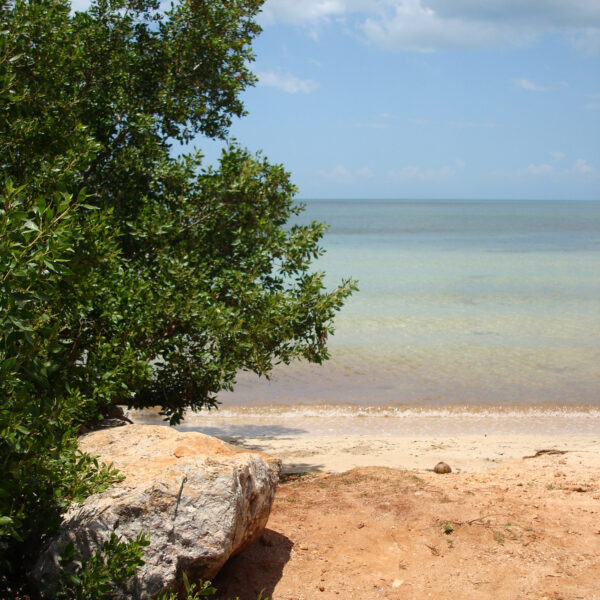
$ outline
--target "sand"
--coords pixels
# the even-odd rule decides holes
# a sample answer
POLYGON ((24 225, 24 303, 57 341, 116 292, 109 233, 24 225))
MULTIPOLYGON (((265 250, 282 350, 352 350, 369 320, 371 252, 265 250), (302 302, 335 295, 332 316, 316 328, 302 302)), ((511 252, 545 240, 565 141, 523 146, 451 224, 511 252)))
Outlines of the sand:
POLYGON ((282 459, 284 473, 265 533, 251 548, 230 560, 214 581, 221 599, 256 600, 259 595, 274 600, 408 600, 513 600, 600 600, 600 420, 597 414, 560 412, 549 414, 480 415, 393 419, 301 417, 218 413, 208 418, 202 414, 180 428, 204 431, 246 448, 264 451, 282 459), (439 475, 431 470, 439 460, 452 466, 451 474, 439 475))
MULTIPOLYGON (((593 461, 600 455, 600 412, 596 409, 542 409, 482 407, 441 407, 419 410, 388 407, 314 406, 276 406, 255 408, 224 407, 217 411, 190 413, 178 429, 185 431, 199 431, 241 446, 266 452, 282 459, 285 472, 319 471, 342 472, 356 467, 381 466, 415 470, 431 468, 440 460, 448 462, 455 472, 474 472, 533 453, 538 449, 549 448, 581 451, 593 461)), ((155 410, 132 412, 134 422, 150 424, 165 424, 155 410)))
POLYGON ((353 436, 324 438, 282 439, 245 438, 237 443, 267 451, 283 459, 286 472, 300 471, 304 474, 284 476, 265 532, 253 547, 229 561, 214 582, 222 598, 256 599, 259 593, 274 600, 397 599, 477 599, 600 600, 600 442, 593 436, 550 437, 531 435, 468 436, 419 439, 353 436), (429 470, 441 459, 452 465, 453 473, 441 476, 429 470), (532 458, 523 458, 551 448, 562 453, 542 453, 532 458))
POLYGON ((414 438, 408 437, 373 437, 367 436, 276 438, 244 438, 233 441, 242 446, 263 451, 281 458, 285 473, 312 471, 342 472, 356 467, 379 466, 415 470, 432 469, 439 460, 450 464, 454 472, 476 472, 488 469, 495 465, 531 455, 541 449, 555 449, 581 452, 581 460, 590 468, 600 469, 600 437, 584 436, 565 436, 557 437, 534 435, 468 435, 466 436, 414 438))

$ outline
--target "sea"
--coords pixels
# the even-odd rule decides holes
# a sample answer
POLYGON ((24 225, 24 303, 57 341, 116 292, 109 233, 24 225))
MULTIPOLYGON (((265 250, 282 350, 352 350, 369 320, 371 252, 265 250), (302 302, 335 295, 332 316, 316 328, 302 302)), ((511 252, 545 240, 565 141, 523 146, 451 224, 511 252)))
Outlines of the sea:
POLYGON ((347 278, 357 279, 359 288, 337 315, 329 346, 332 358, 321 365, 299 363, 275 368, 270 380, 241 372, 234 392, 220 395, 221 409, 188 416, 185 427, 230 435, 273 434, 285 427, 322 435, 348 433, 391 435, 412 431, 479 432, 483 426, 491 432, 600 434, 600 201, 388 201, 366 200, 309 200, 297 223, 324 222, 330 226, 321 243, 326 253, 314 263, 314 270, 323 271, 328 289, 347 278))

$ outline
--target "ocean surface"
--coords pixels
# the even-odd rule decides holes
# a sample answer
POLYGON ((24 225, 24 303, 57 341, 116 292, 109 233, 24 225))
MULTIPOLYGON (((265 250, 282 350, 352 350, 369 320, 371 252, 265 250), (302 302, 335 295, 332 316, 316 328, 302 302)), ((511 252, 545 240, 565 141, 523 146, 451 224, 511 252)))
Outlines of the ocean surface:
POLYGON ((326 272, 328 286, 350 276, 358 280, 360 290, 348 302, 335 321, 336 331, 329 344, 333 358, 322 366, 299 364, 277 370, 270 382, 242 374, 235 392, 222 397, 224 405, 305 404, 347 404, 365 406, 579 406, 600 407, 600 202, 555 202, 533 201, 510 202, 346 201, 307 201, 302 221, 324 221, 331 226, 322 243, 327 251, 315 267, 326 272))
POLYGON ((493 415, 499 431, 527 429, 532 418, 547 432, 552 421, 561 431, 600 434, 600 202, 556 201, 348 201, 308 201, 300 222, 321 221, 331 225, 322 243, 327 252, 314 266, 325 273, 328 287, 347 277, 357 278, 360 289, 336 316, 336 332, 330 341, 332 359, 321 366, 300 363, 276 369, 270 381, 241 373, 234 393, 222 394, 218 422, 234 424, 298 422, 301 417, 312 420, 312 429, 337 419, 347 431, 354 416, 370 431, 396 431, 409 421, 451 424, 453 415, 476 432, 493 415))

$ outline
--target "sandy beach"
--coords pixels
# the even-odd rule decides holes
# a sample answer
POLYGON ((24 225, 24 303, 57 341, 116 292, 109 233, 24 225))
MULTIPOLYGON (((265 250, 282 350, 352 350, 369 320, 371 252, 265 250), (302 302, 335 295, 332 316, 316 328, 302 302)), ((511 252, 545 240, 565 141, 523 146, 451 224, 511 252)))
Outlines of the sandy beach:
POLYGON ((472 436, 432 439, 397 439, 355 438, 272 441, 245 439, 244 445, 259 448, 282 458, 287 471, 315 471, 283 477, 265 533, 250 549, 230 560, 214 582, 223 599, 255 600, 260 592, 271 600, 347 599, 376 600, 469 599, 596 600, 600 598, 600 449, 597 437, 573 437, 516 436, 472 436), (438 460, 444 460, 453 466, 452 474, 438 475, 430 470, 438 460))
MULTIPOLYGON (((190 413, 178 428, 183 431, 198 431, 250 449, 266 452, 282 459, 284 473, 298 473, 308 471, 341 472, 358 467, 376 466, 415 470, 431 469, 439 461, 446 461, 456 473, 477 472, 530 455, 541 449, 554 449, 580 453, 584 464, 591 468, 600 469, 600 412, 597 408, 575 410, 559 409, 517 409, 495 408, 478 409, 459 407, 421 410, 378 407, 368 409, 345 406, 287 407, 254 408, 225 407, 217 411, 190 413)), ((131 416, 135 422, 166 425, 156 411, 134 411, 131 416)))
POLYGON ((245 447, 266 452, 282 459, 285 473, 294 473, 310 471, 343 472, 356 467, 379 466, 419 471, 433 468, 439 460, 449 464, 455 473, 470 473, 483 471, 502 463, 518 460, 544 449, 554 449, 577 453, 581 462, 586 468, 600 470, 600 438, 589 436, 569 436, 555 437, 535 435, 466 435, 464 436, 419 438, 403 437, 384 437, 352 436, 285 439, 244 438, 235 442, 245 447))
MULTIPOLYGON (((501 411, 492 412, 402 413, 400 417, 362 416, 272 410, 244 415, 226 410, 215 413, 193 415, 179 428, 210 433, 242 447, 265 452, 282 459, 284 473, 266 530, 253 546, 228 562, 214 582, 221 599, 255 600, 259 596, 273 600, 377 600, 434 599, 513 600, 600 600, 600 422, 597 411, 501 411), (442 476, 432 471, 438 461, 449 463, 453 472, 442 476)), ((157 423, 156 417, 146 412, 135 419, 157 423)))

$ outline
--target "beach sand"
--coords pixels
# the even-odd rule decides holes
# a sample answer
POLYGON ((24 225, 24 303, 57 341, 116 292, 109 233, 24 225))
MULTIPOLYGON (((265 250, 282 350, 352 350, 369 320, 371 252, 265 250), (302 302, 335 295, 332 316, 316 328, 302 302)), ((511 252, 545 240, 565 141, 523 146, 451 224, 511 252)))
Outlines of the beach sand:
POLYGON ((396 436, 376 437, 361 435, 306 437, 245 437, 230 441, 247 448, 263 451, 282 459, 284 473, 298 473, 309 471, 343 472, 356 467, 378 466, 420 471, 433 468, 439 460, 448 463, 456 473, 477 472, 483 471, 501 463, 520 459, 542 449, 577 451, 581 456, 582 463, 591 469, 600 469, 600 437, 567 435, 560 436, 512 434, 474 435, 412 437, 408 436, 396 436))
MULTIPOLYGON (((178 429, 182 431, 198 431, 244 447, 269 453, 282 459, 284 472, 322 471, 341 472, 357 467, 378 466, 415 470, 431 469, 439 460, 449 463, 455 472, 475 472, 531 454, 540 449, 549 448, 581 452, 594 462, 600 455, 600 410, 596 408, 459 407, 401 408, 392 407, 320 406, 280 406, 258 407, 224 407, 216 411, 189 413, 178 429)), ((134 422, 157 425, 165 423, 155 410, 131 412, 134 422)))
POLYGON ((222 599, 256 600, 259 593, 274 600, 399 599, 474 599, 600 600, 600 453, 597 439, 572 436, 556 439, 534 436, 469 436, 426 440, 353 438, 275 441, 245 440, 243 444, 260 448, 282 458, 288 471, 318 469, 302 475, 287 475, 280 484, 267 528, 257 543, 228 562, 214 582, 222 599), (440 475, 428 470, 440 459, 453 466, 452 474, 440 475), (566 453, 535 455, 538 450, 555 449, 566 453))
MULTIPOLYGON (((440 414, 402 412, 401 417, 339 417, 326 411, 314 414, 302 408, 295 416, 287 410, 245 414, 227 411, 193 416, 180 427, 217 436, 245 448, 263 451, 282 459, 284 473, 265 532, 253 546, 229 561, 213 582, 221 599, 257 600, 258 595, 275 600, 401 600, 497 600, 600 600, 600 419, 597 411, 451 412, 440 414), (451 474, 439 475, 431 471, 439 460, 451 465, 451 474)), ((155 416, 145 413, 135 420, 158 422, 155 416)))

